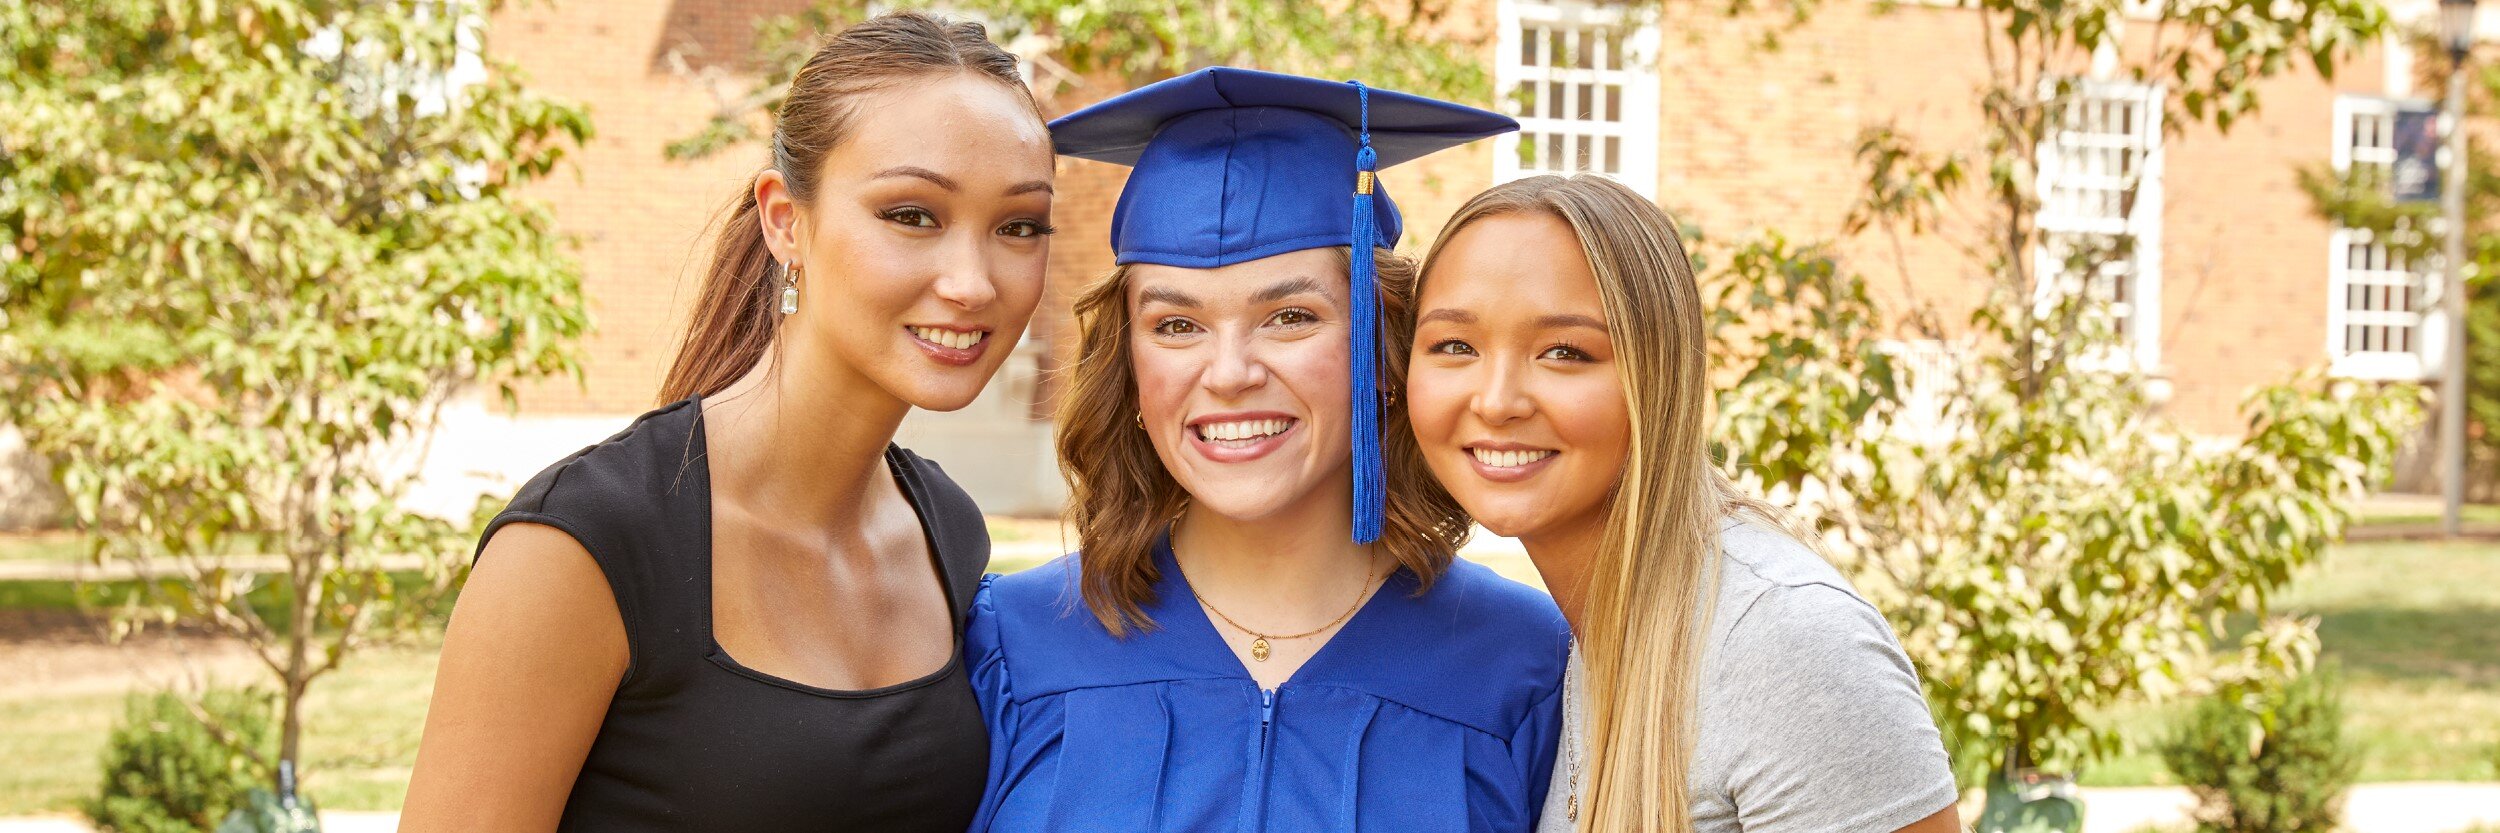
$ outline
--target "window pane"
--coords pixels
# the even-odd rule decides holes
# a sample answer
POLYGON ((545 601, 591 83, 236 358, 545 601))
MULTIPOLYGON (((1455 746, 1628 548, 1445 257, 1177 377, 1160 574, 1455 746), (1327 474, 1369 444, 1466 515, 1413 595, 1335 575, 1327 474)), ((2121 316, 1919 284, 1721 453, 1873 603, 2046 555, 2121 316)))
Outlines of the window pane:
POLYGON ((1606 84, 1605 89, 1606 103, 1604 121, 1620 123, 1623 119, 1622 108, 1623 89, 1621 84, 1606 84))

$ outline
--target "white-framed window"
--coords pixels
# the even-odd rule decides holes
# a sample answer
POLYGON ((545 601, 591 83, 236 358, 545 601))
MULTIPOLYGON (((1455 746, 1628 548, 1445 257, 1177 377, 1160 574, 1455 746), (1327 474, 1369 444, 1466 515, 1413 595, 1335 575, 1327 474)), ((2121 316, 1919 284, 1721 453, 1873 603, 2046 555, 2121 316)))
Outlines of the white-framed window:
POLYGON ((1901 420, 1895 427, 1915 439, 1934 441, 1947 439, 1944 424, 1947 408, 1964 384, 1966 344, 1930 339, 1890 339, 1877 343, 1877 350, 1891 357, 1900 386, 1901 420))
MULTIPOLYGON (((2424 312, 2430 307, 2435 262, 2413 262, 2379 231, 2338 226, 2331 234, 2328 255, 2327 349, 2332 374, 2355 378, 2397 380, 2421 380, 2429 370, 2424 361, 2424 312)), ((2358 170, 2376 170, 2378 182, 2391 182, 2396 160, 2396 121, 2399 110, 2426 107, 2427 103, 2371 96, 2345 95, 2335 98, 2331 162, 2338 176, 2358 170)), ((2400 229, 2394 234, 2419 233, 2400 229)))
POLYGON ((2163 193, 2162 88, 2156 85, 2071 79, 2063 97, 2050 99, 2056 114, 2037 152, 2041 205, 2036 220, 2042 239, 2034 261, 2042 292, 2084 292, 2102 301, 2106 319, 2139 370, 2160 371, 2160 312, 2163 193), (2088 267, 2080 271, 2068 268, 2079 253, 2088 267))
POLYGON ((1498 0, 1498 53, 1495 68, 1496 91, 1522 129, 1494 139, 1496 183, 1538 174, 1600 173, 1622 182, 1646 196, 1656 198, 1659 124, 1658 27, 1619 5, 1602 5, 1582 0, 1498 0))

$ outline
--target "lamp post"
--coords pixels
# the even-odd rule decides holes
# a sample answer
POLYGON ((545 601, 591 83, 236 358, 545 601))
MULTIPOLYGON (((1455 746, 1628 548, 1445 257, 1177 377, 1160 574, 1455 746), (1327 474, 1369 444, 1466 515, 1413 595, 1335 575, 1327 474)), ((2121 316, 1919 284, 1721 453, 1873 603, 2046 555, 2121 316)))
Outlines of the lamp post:
POLYGON ((2442 370, 2440 433, 2444 533, 2451 538, 2460 535, 2464 483, 2464 457, 2466 306, 2464 243, 2465 228, 2464 193, 2466 189, 2465 94, 2466 74, 2462 69, 2472 43, 2476 0, 2440 0, 2439 34, 2450 60, 2445 106, 2447 177, 2441 196, 2445 221, 2444 259, 2448 281, 2441 297, 2447 321, 2445 355, 2442 370))

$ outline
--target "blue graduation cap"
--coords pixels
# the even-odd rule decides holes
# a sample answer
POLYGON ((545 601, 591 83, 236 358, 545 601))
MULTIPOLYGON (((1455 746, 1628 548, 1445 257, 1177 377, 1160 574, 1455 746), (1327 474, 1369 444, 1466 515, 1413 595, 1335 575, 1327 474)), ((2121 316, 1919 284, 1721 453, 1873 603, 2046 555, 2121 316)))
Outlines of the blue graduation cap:
POLYGON ((1379 442, 1378 317, 1372 249, 1394 247, 1402 233, 1401 217, 1374 174, 1378 169, 1519 128, 1514 120, 1493 112, 1363 85, 1219 66, 1166 80, 1097 103, 1049 123, 1057 150, 1061 154, 1134 167, 1115 209, 1110 238, 1118 262, 1207 269, 1312 248, 1351 246, 1352 399, 1355 474, 1354 541, 1369 544, 1382 532, 1385 482, 1379 442))

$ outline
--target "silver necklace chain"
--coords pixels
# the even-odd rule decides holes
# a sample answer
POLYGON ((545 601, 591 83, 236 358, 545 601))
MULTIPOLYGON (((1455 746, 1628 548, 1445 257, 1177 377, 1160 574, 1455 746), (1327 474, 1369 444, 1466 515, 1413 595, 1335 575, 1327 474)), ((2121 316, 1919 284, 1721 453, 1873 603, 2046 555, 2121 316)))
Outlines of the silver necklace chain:
POLYGON ((1575 643, 1567 657, 1566 676, 1563 687, 1564 732, 1561 744, 1566 762, 1567 774, 1566 814, 1568 819, 1575 822, 1578 818, 1581 771, 1579 737, 1586 719, 1575 708, 1574 686, 1568 658, 1577 654, 1575 643))

